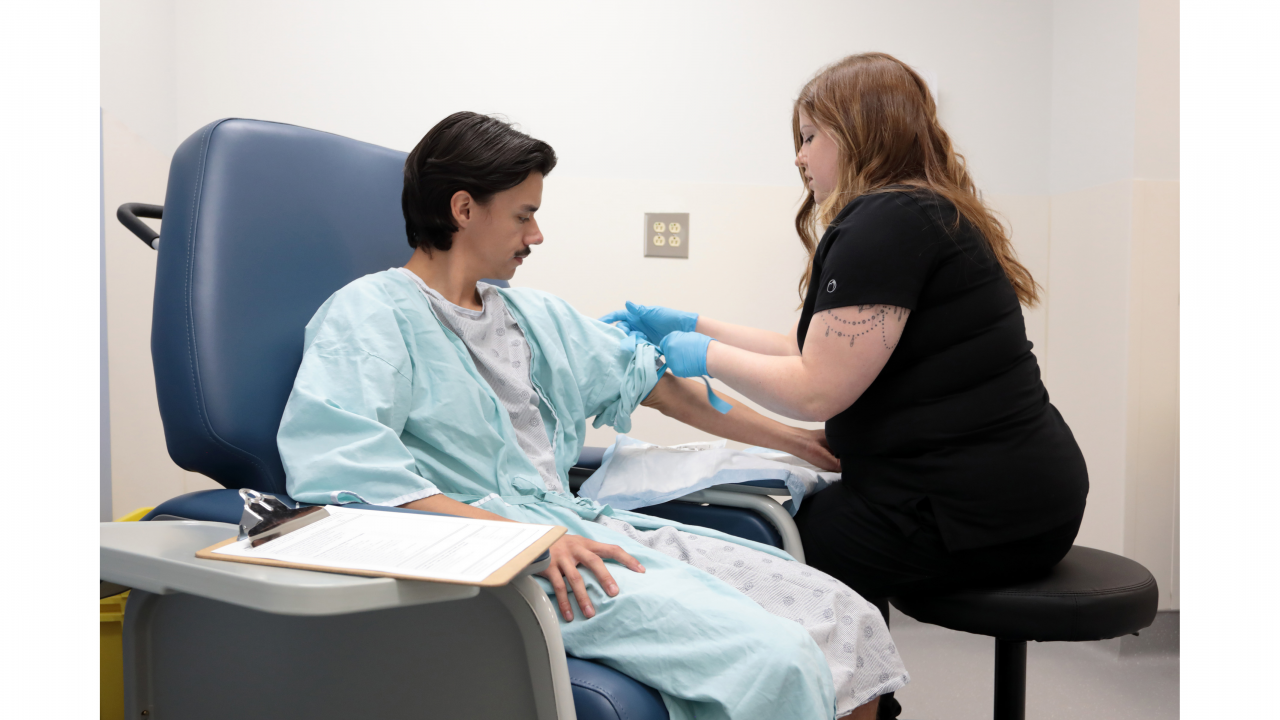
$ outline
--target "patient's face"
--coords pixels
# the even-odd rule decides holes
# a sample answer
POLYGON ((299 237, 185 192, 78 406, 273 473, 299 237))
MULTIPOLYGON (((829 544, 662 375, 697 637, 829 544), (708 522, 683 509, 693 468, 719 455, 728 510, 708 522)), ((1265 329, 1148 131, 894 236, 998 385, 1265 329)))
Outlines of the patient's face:
POLYGON ((476 220, 467 229, 469 250, 486 269, 483 276, 506 280, 511 278, 535 245, 541 244, 543 240, 535 215, 542 202, 543 174, 533 172, 520 185, 495 195, 488 204, 479 208, 476 220))

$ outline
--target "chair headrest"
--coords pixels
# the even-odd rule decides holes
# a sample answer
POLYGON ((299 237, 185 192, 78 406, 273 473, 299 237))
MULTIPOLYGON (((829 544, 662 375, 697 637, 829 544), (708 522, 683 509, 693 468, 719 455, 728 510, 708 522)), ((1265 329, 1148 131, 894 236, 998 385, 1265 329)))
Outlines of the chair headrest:
POLYGON ((178 466, 209 476, 225 486, 284 493, 286 480, 276 446, 276 433, 301 357, 305 324, 329 295, 358 277, 406 263, 412 252, 406 241, 400 201, 405 153, 297 126, 229 118, 209 124, 182 143, 172 160, 165 203, 153 309, 152 355, 160 407, 169 453, 178 466))

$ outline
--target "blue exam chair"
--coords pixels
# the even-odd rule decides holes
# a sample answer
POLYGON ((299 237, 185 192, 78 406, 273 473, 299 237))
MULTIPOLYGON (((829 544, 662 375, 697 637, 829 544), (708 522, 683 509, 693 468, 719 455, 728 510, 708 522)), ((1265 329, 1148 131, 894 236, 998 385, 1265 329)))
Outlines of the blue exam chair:
MULTIPOLYGON (((334 135, 279 123, 231 119, 211 123, 183 142, 173 157, 164 206, 126 205, 117 213, 121 221, 159 252, 153 311, 152 357, 168 452, 180 467, 209 476, 229 489, 197 492, 170 499, 155 508, 145 520, 178 519, 238 523, 243 505, 235 491, 249 487, 287 501, 284 472, 276 447, 277 428, 301 358, 304 325, 327 296, 362 275, 405 264, 412 251, 405 241, 399 200, 406 154, 334 135), (164 216, 161 236, 136 219, 164 216)), ((794 525, 778 504, 757 494, 782 488, 767 486, 739 493, 713 489, 646 511, 784 548, 803 559, 794 525)), ((567 658, 573 703, 579 720, 645 720, 668 717, 657 692, 605 666, 585 660, 567 658)), ((600 463, 601 449, 588 449, 571 475, 574 488, 600 463)), ((415 621, 430 623, 434 614, 472 601, 456 601, 426 608, 415 621)), ((543 630, 548 648, 559 646, 558 628, 547 629, 543 630)), ((192 610, 198 618, 214 611, 192 610)))

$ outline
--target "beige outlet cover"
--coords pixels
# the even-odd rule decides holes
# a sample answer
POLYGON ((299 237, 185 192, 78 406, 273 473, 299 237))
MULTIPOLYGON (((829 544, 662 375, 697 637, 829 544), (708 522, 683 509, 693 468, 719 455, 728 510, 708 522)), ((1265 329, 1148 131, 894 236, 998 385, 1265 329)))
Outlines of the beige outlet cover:
POLYGON ((644 257, 657 257, 688 258, 689 236, 689 213, 646 213, 644 217, 644 257), (655 244, 657 237, 653 231, 660 225, 665 226, 667 232, 664 244, 655 244))

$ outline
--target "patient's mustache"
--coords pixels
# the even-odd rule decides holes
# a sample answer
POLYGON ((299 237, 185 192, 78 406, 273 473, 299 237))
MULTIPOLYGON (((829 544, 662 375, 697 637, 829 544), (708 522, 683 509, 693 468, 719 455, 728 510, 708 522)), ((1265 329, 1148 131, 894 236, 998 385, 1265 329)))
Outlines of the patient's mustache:
POLYGON ((525 249, 516 253, 515 257, 519 258, 523 258, 527 257, 531 254, 532 250, 531 248, 525 248, 525 249))

